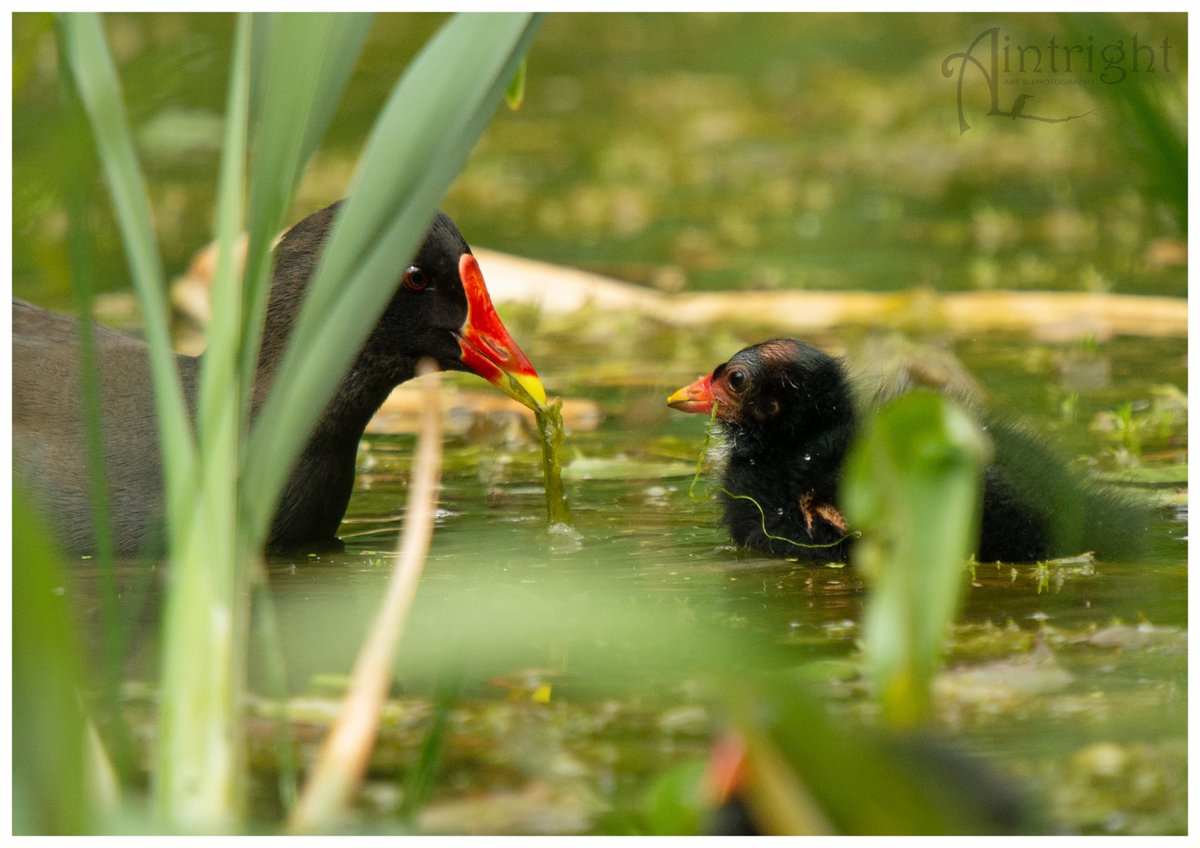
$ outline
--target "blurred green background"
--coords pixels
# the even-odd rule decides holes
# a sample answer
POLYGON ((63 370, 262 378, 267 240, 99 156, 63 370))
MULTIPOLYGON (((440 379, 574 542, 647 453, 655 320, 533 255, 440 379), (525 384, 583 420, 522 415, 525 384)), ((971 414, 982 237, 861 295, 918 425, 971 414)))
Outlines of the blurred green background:
MULTIPOLYGON (((1187 174, 1157 154, 1162 140, 1182 151, 1186 134, 1187 31, 1185 14, 1074 16, 1027 14, 689 14, 552 14, 534 42, 524 107, 499 113, 444 204, 473 244, 584 268, 666 290, 797 288, 894 290, 926 285, 949 291, 988 288, 1087 290, 1186 295, 1186 246, 1178 199, 1187 174), (963 97, 970 131, 959 133, 955 78, 942 76, 942 62, 994 25, 1006 45, 1090 45, 1097 51, 1094 73, 1039 75, 1069 84, 998 83, 1002 110, 1020 93, 1031 94, 1025 114, 1086 117, 1054 123, 986 115, 990 96, 981 75, 968 70, 963 97), (1116 39, 1126 47, 1126 79, 1114 85, 1101 84, 1099 50, 1116 39), (1144 48, 1134 74, 1131 38, 1157 50, 1153 72, 1144 48), (1169 71, 1161 66, 1161 40, 1169 41, 1169 71)), ((107 15, 106 20, 149 178, 167 270, 177 274, 209 239, 232 19, 224 14, 107 15)), ((49 15, 14 15, 14 290, 18 295, 65 307, 68 297, 60 176, 63 168, 91 167, 85 139, 67 137, 57 98, 57 65, 49 15)), ((443 15, 379 15, 332 129, 308 173, 294 211, 297 218, 345 194, 365 134, 389 87, 443 15)), ((91 217, 102 289, 124 287, 124 265, 103 190, 95 191, 91 217)))

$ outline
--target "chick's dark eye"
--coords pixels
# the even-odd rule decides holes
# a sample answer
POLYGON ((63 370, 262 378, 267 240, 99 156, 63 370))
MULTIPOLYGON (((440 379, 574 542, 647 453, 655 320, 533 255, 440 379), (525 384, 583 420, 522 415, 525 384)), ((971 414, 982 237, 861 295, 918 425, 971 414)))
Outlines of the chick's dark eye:
POLYGON ((402 280, 404 286, 413 291, 423 291, 428 287, 429 283, 428 277, 422 269, 414 265, 410 265, 405 271, 402 280))
POLYGON ((740 370, 734 370, 729 373, 727 380, 731 390, 740 391, 744 388, 746 381, 746 376, 744 372, 740 370))

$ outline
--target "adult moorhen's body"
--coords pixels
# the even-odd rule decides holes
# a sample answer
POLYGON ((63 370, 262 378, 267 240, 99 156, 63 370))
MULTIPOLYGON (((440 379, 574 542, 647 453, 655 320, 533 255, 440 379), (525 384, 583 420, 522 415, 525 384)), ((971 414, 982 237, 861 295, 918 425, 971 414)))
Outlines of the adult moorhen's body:
MULTIPOLYGON (((711 413, 714 406, 728 454, 722 481, 723 522, 739 545, 779 555, 823 561, 846 560, 853 535, 838 507, 838 488, 843 461, 861 423, 853 385, 843 362, 804 342, 791 339, 775 339, 746 348, 709 374, 669 396, 668 405, 684 412, 711 413)), ((1082 484, 1048 447, 1018 428, 998 420, 984 423, 994 443, 994 458, 985 471, 980 534, 976 556, 979 561, 1029 562, 1092 550, 1105 557, 1129 555, 1138 549, 1148 526, 1149 512, 1118 493, 1082 484)), ((883 399, 891 393, 882 388, 874 397, 883 399)))
MULTIPOLYGON (((274 517, 270 538, 271 548, 333 544, 353 488, 357 445, 369 420, 394 387, 413 377, 418 360, 429 357, 442 368, 473 371, 524 403, 545 403, 545 392, 532 366, 497 317, 474 257, 453 221, 439 212, 412 264, 397 271, 395 294, 326 407, 290 477, 274 517)), ((94 544, 80 396, 78 322, 13 299, 13 423, 15 464, 67 549, 89 552, 94 544)), ((147 348, 141 340, 110 329, 95 327, 105 464, 116 549, 123 554, 154 551, 161 543, 163 484, 147 348)), ((274 251, 273 276, 252 404, 255 411, 265 398, 339 206, 334 204, 303 219, 284 236, 274 251)), ((187 401, 194 403, 200 359, 178 354, 176 360, 187 401)))

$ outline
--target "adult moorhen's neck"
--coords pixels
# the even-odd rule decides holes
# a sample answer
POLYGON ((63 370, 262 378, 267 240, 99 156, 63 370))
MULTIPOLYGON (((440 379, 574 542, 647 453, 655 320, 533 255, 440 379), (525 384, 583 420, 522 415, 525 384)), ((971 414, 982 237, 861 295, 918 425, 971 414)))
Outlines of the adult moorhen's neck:
MULTIPOLYGON (((334 540, 351 496, 359 442, 370 419, 396 385, 412 376, 415 367, 413 363, 391 357, 386 367, 361 351, 321 413, 311 435, 302 450, 279 502, 271 530, 270 545, 273 549, 287 549, 295 544, 334 540)), ((290 328, 291 311, 270 310, 260 355, 252 405, 252 415, 256 415, 272 386, 290 328)))

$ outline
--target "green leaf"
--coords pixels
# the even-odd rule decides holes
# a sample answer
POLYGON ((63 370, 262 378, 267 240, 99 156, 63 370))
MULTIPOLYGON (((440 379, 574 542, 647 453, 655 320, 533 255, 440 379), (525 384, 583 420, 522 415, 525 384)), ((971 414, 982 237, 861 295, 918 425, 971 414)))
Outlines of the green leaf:
MULTIPOLYGON (((156 778, 157 803, 163 820, 178 825, 212 827, 237 819, 236 791, 242 780, 237 727, 243 687, 241 656, 246 642, 245 616, 240 611, 246 572, 245 539, 239 536, 236 484, 239 449, 239 402, 249 391, 236 374, 242 295, 235 254, 242 223, 242 205, 249 98, 249 17, 238 17, 228 92, 217 210, 218 262, 213 288, 214 318, 210 325, 208 350, 202 360, 197 405, 199 462, 196 489, 191 495, 194 520, 173 535, 173 579, 168 585, 163 626, 166 661, 161 672, 162 704, 159 717, 156 778)), ((163 458, 168 465, 176 459, 169 454, 163 458)))
POLYGON ((61 591, 65 580, 58 554, 48 540, 52 535, 15 483, 13 492, 12 603, 12 719, 14 729, 12 755, 12 825, 14 834, 80 834, 90 830, 89 812, 84 787, 84 716, 80 708, 78 687, 83 679, 77 620, 69 605, 73 594, 61 591))
POLYGON ((846 461, 841 501, 847 518, 863 535, 852 551, 852 562, 872 583, 863 625, 868 668, 887 720, 897 725, 914 725, 928 717, 931 681, 940 660, 944 639, 955 617, 964 582, 964 568, 977 540, 983 468, 989 447, 977 425, 952 400, 932 392, 912 392, 879 411, 869 422, 846 461))
POLYGON ((307 163, 326 130, 355 65, 373 19, 369 14, 319 13, 274 13, 255 15, 253 26, 253 146, 248 195, 249 242, 246 261, 246 309, 243 318, 244 341, 241 352, 241 373, 248 380, 255 372, 270 276, 270 251, 307 163))
POLYGON ((155 389, 155 402, 164 454, 176 458, 165 466, 169 526, 174 533, 184 522, 195 458, 190 425, 171 347, 168 312, 161 259, 159 255, 145 182, 137 160, 114 64, 106 45, 99 16, 93 13, 71 13, 58 16, 66 52, 65 63, 74 77, 76 88, 87 112, 116 212, 118 224, 144 318, 144 325, 155 389))

